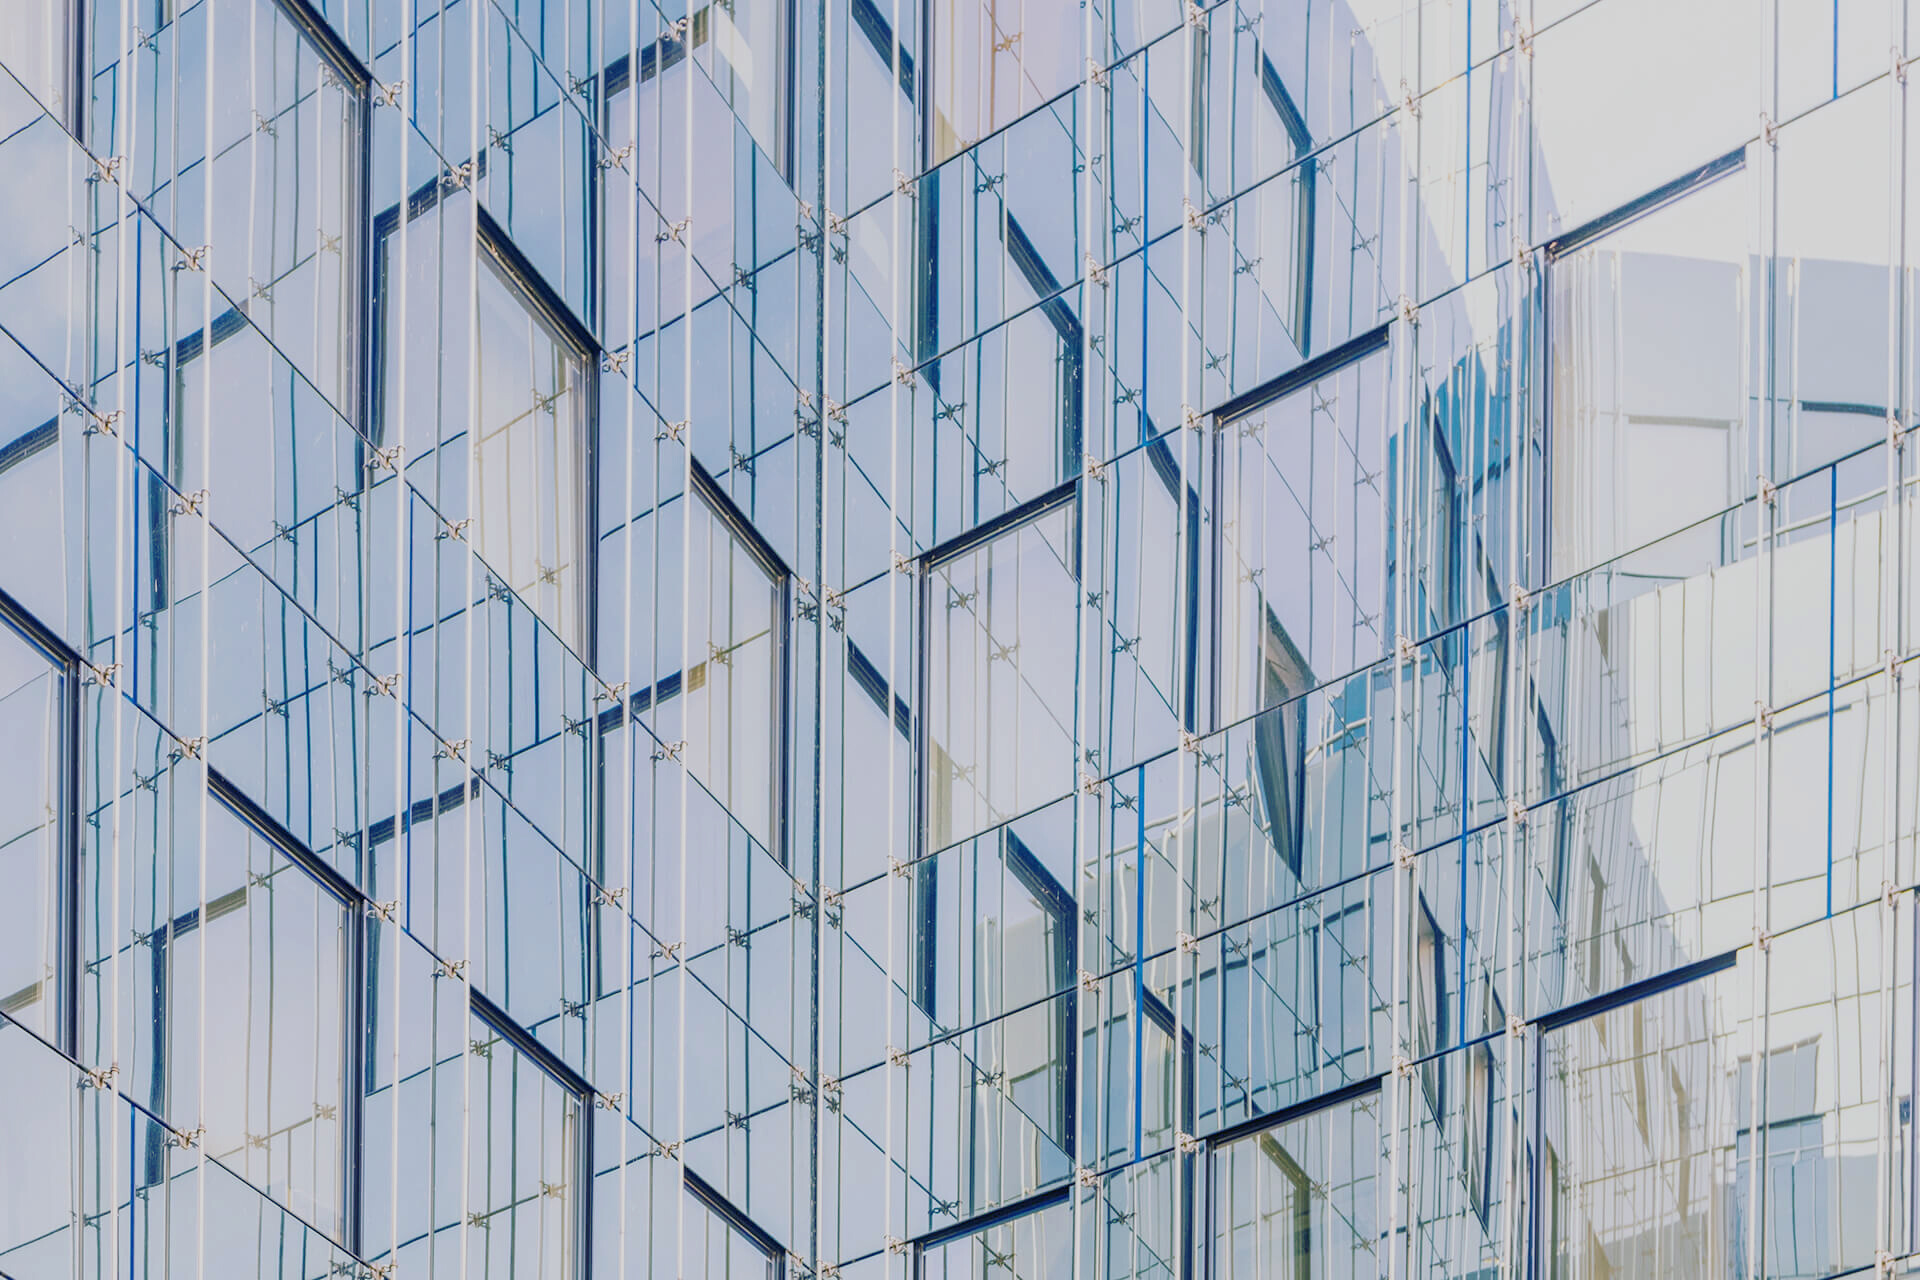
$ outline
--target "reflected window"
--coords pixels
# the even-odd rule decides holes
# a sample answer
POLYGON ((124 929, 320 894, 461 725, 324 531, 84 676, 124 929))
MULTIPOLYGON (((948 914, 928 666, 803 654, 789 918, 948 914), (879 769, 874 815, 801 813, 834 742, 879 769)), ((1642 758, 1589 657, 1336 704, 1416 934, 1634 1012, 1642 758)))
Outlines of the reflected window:
MULTIPOLYGON (((1549 577, 1557 580, 1662 539, 1725 509, 1746 494, 1752 474, 1741 426, 1747 411, 1742 358, 1749 325, 1748 189, 1739 152, 1549 245, 1549 350, 1548 445, 1549 577)), ((1697 526, 1635 561, 1635 570, 1680 578, 1711 568, 1733 553, 1735 532, 1725 520, 1697 526)))
POLYGON ((922 761, 926 826, 933 849, 941 848, 1070 791, 1074 784, 1073 713, 1077 663, 1078 548, 1071 493, 1009 527, 930 558, 922 582, 926 717, 922 761))
POLYGON ((1544 1276, 1730 1275, 1747 1273, 1737 1191, 1745 1160, 1735 1163, 1735 1127, 1748 1114, 1735 1104, 1736 1054, 1751 1043, 1751 973, 1732 966, 1707 977, 1647 995, 1633 1004, 1561 1022, 1550 1018, 1542 1028, 1537 1123, 1545 1154, 1537 1168, 1544 1276), (1644 1129, 1637 1116, 1641 1074, 1649 1087, 1671 1078, 1685 1105, 1657 1105, 1644 1129))
POLYGON ((633 698, 633 706, 663 737, 684 741, 682 760, 762 848, 784 858, 781 829, 789 570, 717 484, 695 462, 691 494, 686 503, 686 653, 679 654, 679 627, 662 629, 659 668, 667 672, 633 698))
MULTIPOLYGON (((152 1058, 142 1063, 146 1092, 131 1092, 178 1133, 198 1129, 206 1152, 311 1222, 338 1237, 347 1219, 346 1098, 348 1028, 352 1014, 358 914, 351 891, 232 806, 244 803, 223 788, 206 807, 204 901, 194 875, 176 887, 165 915, 137 937, 134 955, 149 958, 151 978, 134 995, 137 1016, 152 1030, 152 1058)), ((165 1177, 165 1132, 153 1126, 135 1174, 149 1187, 165 1177)))
POLYGON ((570 1280, 580 1272, 587 1168, 585 1141, 587 1087, 476 993, 470 1025, 468 1207, 469 1245, 469 1277, 503 1280, 570 1280))
POLYGON ((1272 849, 1297 880, 1304 879, 1305 751, 1307 703, 1303 695, 1312 685, 1303 657, 1269 609, 1266 614, 1259 660, 1262 704, 1268 708, 1255 722, 1253 736, 1262 821, 1272 849))
MULTIPOLYGON (((479 244, 469 260, 449 238, 464 219, 454 212, 455 194, 435 179, 399 204, 375 218, 374 399, 370 436, 379 448, 401 447, 408 477, 451 523, 464 524, 464 536, 494 580, 510 589, 573 650, 591 664, 594 559, 592 466, 596 426, 596 386, 589 374, 593 340, 483 210, 478 212, 479 244), (428 375, 451 344, 472 341, 475 361, 471 415, 447 413, 463 402, 428 375), (463 288, 454 270, 459 261, 472 261, 475 308, 471 337, 454 332, 466 308, 453 306, 463 288)), ((368 460, 370 481, 382 474, 368 460)))
POLYGON ((73 791, 70 771, 77 733, 77 682, 71 662, 17 630, 0 613, 0 741, 9 745, 8 765, 0 774, 0 945, 0 1012, 55 1044, 71 1049, 69 1015, 76 994, 74 981, 76 826, 69 811, 73 791))
MULTIPOLYGON (((1830 1275, 1841 1253, 1858 1253, 1858 1241, 1841 1241, 1835 1191, 1842 1182, 1839 1157, 1830 1155, 1826 1121, 1818 1102, 1819 1039, 1815 1037, 1767 1052, 1761 1109, 1765 1179, 1761 1228, 1766 1274, 1786 1278, 1830 1275)), ((1746 1250, 1745 1217, 1754 1211, 1751 1181, 1756 1134, 1750 1123, 1754 1084, 1752 1056, 1743 1056, 1737 1065, 1735 1145, 1736 1256, 1744 1270, 1746 1250)))
MULTIPOLYGON (((934 399, 935 434, 945 465, 971 478, 941 528, 962 528, 1073 477, 1082 467, 1082 325, 1075 296, 1027 228, 1008 206, 999 186, 966 173, 940 169, 922 176, 918 186, 915 233, 921 250, 913 275, 917 356, 934 399), (1012 318, 1001 343, 953 350, 986 310, 1012 318), (962 263, 973 263, 976 275, 993 281, 998 300, 985 303, 959 275, 962 263)), ((1072 264, 1064 264, 1066 281, 1073 278, 1072 264)))
POLYGON ((468 540, 486 564, 570 645, 590 658, 591 553, 589 486, 592 397, 585 345, 565 330, 554 308, 544 305, 502 241, 483 235, 477 284, 476 408, 468 514, 474 523, 468 540))
POLYGON ((916 1280, 1044 1280, 1073 1274, 1073 1217, 1071 1205, 1064 1191, 1040 1197, 1038 1203, 994 1225, 970 1229, 963 1226, 927 1238, 916 1247, 916 1280))
MULTIPOLYGON (((363 72, 324 27, 310 24, 297 6, 255 0, 219 17, 221 84, 213 99, 212 221, 207 266, 220 290, 345 414, 357 410, 363 218, 361 184, 367 93, 363 72)), ((176 350, 176 423, 197 430, 199 397, 220 394, 210 383, 246 373, 242 368, 216 368, 217 357, 188 372, 189 354, 176 350)), ((182 170, 180 198, 199 198, 199 170, 182 170)), ((178 43, 204 38, 184 14, 174 32, 178 43)), ((211 352, 222 334, 202 335, 202 351, 211 352)), ((161 190, 154 195, 161 208, 173 197, 161 190)), ((180 287, 194 288, 190 276, 176 276, 180 287)))
POLYGON ((1465 1054, 1463 1132, 1461 1161, 1469 1203, 1484 1225, 1488 1224, 1492 1175, 1494 1104, 1494 1068, 1491 1048, 1484 1042, 1471 1046, 1465 1054))
POLYGON ((630 54, 616 60, 605 70, 604 91, 610 145, 617 149, 628 142, 625 104, 615 103, 616 96, 638 85, 642 90, 642 135, 650 133, 648 117, 674 104, 662 101, 655 91, 656 79, 686 59, 689 51, 783 178, 791 183, 794 163, 793 106, 794 0, 715 0, 693 9, 684 26, 645 43, 639 51, 637 76, 630 54))
POLYGON ((1416 911, 1413 972, 1410 976, 1413 1030, 1413 1049, 1420 1062, 1420 1076, 1427 1100, 1436 1117, 1444 1111, 1444 1079, 1439 1051, 1446 1042, 1444 994, 1446 990, 1443 936, 1423 895, 1416 911))
POLYGON ((1215 1143, 1210 1154, 1210 1276, 1218 1280, 1316 1280, 1323 1277, 1372 1275, 1377 1271, 1375 1205, 1379 1190, 1381 1138, 1377 1094, 1371 1094, 1215 1143))
POLYGON ((684 1280, 781 1280, 784 1274, 784 1252, 773 1238, 689 1170, 683 1173, 688 1198, 684 1280))
MULTIPOLYGON (((1009 1104, 1047 1145, 1071 1160, 1075 1149, 1077 1003, 1074 997, 1077 911, 1064 881, 1070 877, 1071 842, 1063 840, 1047 861, 1013 829, 1007 827, 941 853, 917 867, 915 1000, 940 1029, 983 1028, 957 1041, 970 1060, 962 1069, 963 1088, 969 1096, 968 1164, 987 1182, 973 1184, 969 1205, 991 1203, 999 1195, 988 1169, 1003 1138, 1002 1108, 1009 1104)), ((1052 1152, 1042 1151, 1040 1178, 1045 1178, 1052 1152)))
POLYGON ((1382 456, 1388 400, 1384 335, 1370 335, 1227 407, 1216 432, 1221 519, 1216 547, 1218 595, 1218 710, 1222 723, 1232 723, 1379 656, 1386 624, 1386 464, 1382 456))
POLYGON ((1249 288, 1255 292, 1263 332, 1278 327, 1302 359, 1310 353, 1318 161, 1313 156, 1315 145, 1305 117, 1266 50, 1241 27, 1232 34, 1238 62, 1230 92, 1238 93, 1240 84, 1256 84, 1254 104, 1234 118, 1208 121, 1207 68, 1214 33, 1205 27, 1196 29, 1193 110, 1189 150, 1205 179, 1208 164, 1231 150, 1233 175, 1212 185, 1244 193, 1226 206, 1236 255, 1234 285, 1237 307, 1249 288), (1209 142, 1210 125, 1218 135, 1209 142))
POLYGON ((929 11, 931 57, 928 76, 932 109, 927 138, 929 167, 936 165, 1072 87, 1083 76, 1083 14, 1077 7, 1033 0, 932 0, 929 11))

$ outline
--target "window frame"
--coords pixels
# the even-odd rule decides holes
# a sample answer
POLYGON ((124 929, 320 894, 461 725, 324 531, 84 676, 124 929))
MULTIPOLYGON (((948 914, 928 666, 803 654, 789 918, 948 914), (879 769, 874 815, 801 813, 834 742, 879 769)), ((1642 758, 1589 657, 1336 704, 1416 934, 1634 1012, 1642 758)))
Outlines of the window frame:
POLYGON ((568 1273, 579 1280, 593 1275, 591 1253, 592 1237, 593 1149, 594 1111, 599 1094, 594 1087, 475 987, 469 986, 469 1017, 481 1023, 512 1048, 527 1063, 544 1074, 563 1092, 574 1111, 578 1135, 570 1171, 578 1189, 570 1215, 574 1264, 568 1273))
MULTIPOLYGON (((789 735, 792 724, 794 573, 750 519, 696 459, 688 457, 691 487, 669 499, 703 503, 709 514, 767 575, 773 598, 773 703, 769 715, 771 736, 768 852, 784 867, 790 866, 792 753, 789 735)), ((605 737, 627 722, 685 693, 686 654, 679 670, 662 675, 599 714, 596 722, 602 768, 604 764, 605 737)), ((604 836, 604 814, 599 821, 604 836)), ((739 821, 729 808, 729 817, 739 821)))
MULTIPOLYGON (((930 707, 934 676, 932 654, 934 574, 942 567, 1064 510, 1071 516, 1065 523, 1068 541, 1068 571, 1076 584, 1084 582, 1083 540, 1080 522, 1080 477, 1075 478, 923 553, 917 561, 914 608, 917 651, 916 699, 919 711, 913 718, 915 861, 923 861, 930 855, 957 846, 1025 816, 1022 811, 986 828, 935 847, 931 825, 933 802, 929 764, 932 743, 930 707)), ((1079 605, 1077 590, 1074 603, 1077 616, 1079 605)))
MULTIPOLYGON (((1556 465, 1556 425, 1553 411, 1554 383, 1553 284, 1558 262, 1645 217, 1665 209, 1746 168, 1746 143, 1737 147, 1629 201, 1547 241, 1541 248, 1540 280, 1538 356, 1544 375, 1539 396, 1538 472, 1524 488, 1535 504, 1534 518, 1527 522, 1528 584, 1536 589, 1586 573, 1595 566, 1584 566, 1571 573, 1559 572, 1554 553, 1554 472, 1556 465)), ((1616 550, 1614 557, 1636 550, 1625 546, 1616 550)))
MULTIPOLYGON (((336 1188, 340 1197, 340 1243, 356 1254, 362 1247, 364 1175, 361 1147, 364 1137, 364 1086, 357 1065, 365 1061, 368 968, 367 964, 367 897, 341 874, 318 857, 215 768, 206 767, 205 795, 340 907, 344 924, 345 971, 340 975, 342 995, 340 1171, 336 1188)), ((165 1115, 167 1041, 155 1025, 153 1095, 147 1105, 157 1123, 147 1125, 142 1157, 141 1188, 164 1184, 165 1115)), ((165 988, 166 949, 177 934, 202 927, 202 912, 214 903, 201 903, 175 915, 154 931, 150 959, 156 992, 165 988)), ((255 1190, 291 1217, 298 1214, 262 1189, 255 1190)), ((332 1231, 316 1226, 322 1235, 332 1238, 332 1231)))
MULTIPOLYGON (((578 507, 574 522, 580 571, 578 632, 570 644, 555 622, 546 624, 588 669, 596 666, 600 561, 598 471, 601 407, 598 374, 605 356, 593 332, 566 304, 474 195, 477 229, 473 244, 477 290, 479 272, 494 270, 537 325, 544 325, 579 360, 582 423, 575 449, 578 507)), ((386 338, 393 321, 388 282, 394 236, 440 205, 446 192, 444 178, 436 175, 369 219, 367 356, 364 401, 364 430, 355 434, 357 498, 376 486, 371 454, 388 442, 386 338)), ((486 174, 486 148, 476 153, 474 184, 486 174)), ((492 566, 480 560, 489 583, 509 589, 492 566)), ((541 617, 523 597, 519 602, 537 617, 541 617)), ((589 274, 597 279, 598 258, 589 274)))
MULTIPOLYGON (((1220 1155, 1224 1149, 1237 1142, 1266 1135, 1284 1126, 1326 1112, 1379 1099, 1388 1075, 1373 1075, 1269 1113, 1254 1116, 1207 1136, 1200 1154, 1205 1160, 1205 1198, 1199 1269, 1207 1277, 1218 1276, 1216 1215, 1223 1204, 1219 1184, 1220 1155)), ((1275 1140, 1271 1145, 1291 1158, 1291 1154, 1275 1140)), ((1300 1277, 1305 1280, 1312 1275, 1311 1268, 1300 1277)))
POLYGON ((720 1220, 736 1236, 765 1257, 767 1265, 766 1280, 784 1280, 786 1272, 786 1251, 773 1236, 686 1165, 682 1164, 683 1193, 701 1206, 709 1215, 720 1220))
MULTIPOLYGON (((4 590, 0 590, 0 626, 41 655, 61 676, 59 711, 61 736, 56 767, 60 796, 56 811, 57 831, 54 874, 61 895, 53 950, 54 996, 46 1039, 67 1056, 78 1061, 81 1023, 82 929, 82 831, 86 825, 81 811, 82 781, 80 744, 82 739, 80 656, 4 590)), ((12 1014, 0 1013, 0 1017, 14 1022, 12 1014)), ((0 992, 1 997, 18 993, 0 992)))

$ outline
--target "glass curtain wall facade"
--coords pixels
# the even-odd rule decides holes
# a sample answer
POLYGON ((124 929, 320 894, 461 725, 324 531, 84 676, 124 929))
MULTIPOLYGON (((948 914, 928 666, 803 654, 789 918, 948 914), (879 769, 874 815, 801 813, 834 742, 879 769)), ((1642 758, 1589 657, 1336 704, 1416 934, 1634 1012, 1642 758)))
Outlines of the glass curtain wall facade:
POLYGON ((1920 89, 1920 20, 1905 0, 710 0, 0 0, 0 1190, 0 1277, 716 1278, 1803 1277, 1920 1270, 1915 796, 1920 794, 1920 89))

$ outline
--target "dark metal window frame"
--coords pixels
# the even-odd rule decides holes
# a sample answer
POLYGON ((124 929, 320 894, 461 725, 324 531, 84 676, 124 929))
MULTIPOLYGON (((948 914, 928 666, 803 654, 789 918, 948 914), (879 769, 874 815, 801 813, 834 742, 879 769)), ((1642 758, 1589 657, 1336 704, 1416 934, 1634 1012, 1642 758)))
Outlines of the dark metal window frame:
MULTIPOLYGON (((1285 1125, 1380 1095, 1386 1079, 1385 1075, 1374 1075, 1270 1113, 1254 1116, 1207 1137, 1203 1153, 1206 1164, 1205 1190, 1206 1194, 1205 1229, 1201 1234, 1201 1271, 1209 1277, 1219 1275, 1216 1243, 1218 1238, 1217 1215, 1223 1204, 1218 1175, 1221 1150, 1239 1140, 1270 1134, 1285 1125)), ((1272 1146, 1291 1157, 1275 1139, 1272 1146)))
POLYGON ((685 1193, 711 1215, 721 1220, 733 1234, 766 1258, 766 1280, 784 1280, 786 1269, 786 1251, 777 1240, 689 1167, 682 1165, 682 1180, 685 1193))
MULTIPOLYGON (((574 651, 589 669, 596 664, 599 583, 598 472, 601 408, 597 373, 604 355, 592 331, 565 303, 475 196, 476 253, 487 258, 534 321, 545 326, 578 358, 581 375, 582 419, 574 469, 579 501, 574 521, 580 582, 574 651)), ((385 344, 394 317, 389 307, 393 236, 441 204, 445 183, 437 175, 373 218, 371 236, 371 315, 368 332, 366 432, 355 440, 359 493, 368 492, 374 485, 369 444, 378 449, 387 438, 385 344)), ((476 175, 485 176, 487 153, 483 148, 476 157, 476 175)), ((488 268, 476 260, 476 271, 488 268)))
MULTIPOLYGON (((691 488, 666 500, 698 501, 765 573, 773 595, 773 695, 769 731, 772 736, 769 852, 783 866, 789 866, 791 835, 791 753, 789 739, 793 685, 793 571, 742 510, 697 460, 689 457, 691 488)), ((595 721, 600 748, 596 768, 605 770, 605 738, 628 721, 682 694, 685 676, 684 668, 663 676, 601 712, 595 721)))
POLYGON ((575 1199, 573 1217, 575 1265, 571 1274, 583 1278, 593 1274, 591 1263, 592 1225, 591 1209, 594 1167, 592 1155, 593 1114, 598 1094, 591 1084, 478 990, 470 986, 469 1013, 510 1046, 519 1056, 559 1086, 575 1110, 578 1137, 571 1172, 579 1192, 575 1199))
POLYGON ((80 697, 82 658, 8 593, 0 589, 0 626, 39 653, 60 676, 59 724, 60 742, 56 767, 61 796, 56 815, 59 865, 54 869, 60 895, 55 946, 54 994, 46 1038, 58 1049, 77 1061, 79 1057, 81 1010, 82 859, 81 834, 85 826, 81 812, 81 714, 80 697))

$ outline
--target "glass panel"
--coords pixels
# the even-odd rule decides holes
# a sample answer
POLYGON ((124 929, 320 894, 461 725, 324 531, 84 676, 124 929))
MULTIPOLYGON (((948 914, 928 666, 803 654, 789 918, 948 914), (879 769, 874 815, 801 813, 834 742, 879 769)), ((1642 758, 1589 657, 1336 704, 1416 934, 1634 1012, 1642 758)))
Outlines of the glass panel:
MULTIPOLYGON (((1725 509, 1750 492, 1743 354, 1750 324, 1747 213, 1752 201, 1744 171, 1721 179, 1554 262, 1551 269, 1549 436, 1550 577, 1559 579, 1640 547, 1725 509)), ((1721 562, 1726 531, 1707 522, 1664 545, 1657 562, 1635 567, 1682 577, 1721 562)))
POLYGON ((1224 723, 1276 704, 1380 656, 1389 630, 1385 601, 1386 487, 1385 448, 1389 363, 1385 351, 1327 375, 1241 419, 1223 423, 1217 436, 1221 453, 1220 712, 1224 723))
POLYGON ((688 596, 686 610, 689 649, 684 667, 682 725, 687 765, 762 847, 776 851, 777 768, 785 726, 780 710, 785 691, 781 675, 786 617, 784 594, 765 562, 698 488, 688 504, 688 596))
POLYGON ((66 815, 67 679, 43 652, 0 623, 0 743, 7 743, 7 766, 0 773, 0 1012, 55 1043, 65 1043, 61 1011, 70 993, 62 991, 66 929, 63 917, 70 904, 66 815))
MULTIPOLYGON (((320 54, 301 25, 270 0, 225 4, 210 18, 220 71, 220 90, 211 96, 213 161, 209 265, 215 282, 336 407, 351 413, 357 406, 357 383, 363 93, 320 54)), ((199 170, 180 173, 178 199, 198 204, 199 170)), ((180 32, 183 58, 199 55, 198 36, 189 26, 180 32)), ((199 129, 182 121, 182 145, 195 146, 199 129)), ((156 191, 156 203, 170 205, 175 193, 156 191)))
POLYGON ((1736 1132, 1747 1124, 1737 1088, 1750 1042, 1753 971, 1743 965, 1549 1032, 1542 1037, 1541 1255, 1546 1275, 1568 1277, 1657 1275, 1683 1277, 1747 1275, 1740 1193, 1735 1186, 1736 1132))
POLYGON ((931 160, 937 164, 1072 86, 1082 76, 1084 17, 1079 8, 1041 0, 935 0, 930 17, 933 58, 933 117, 929 126, 931 160))
POLYGON ((561 1280, 574 1275, 578 1266, 578 1220, 582 1167, 582 1100, 480 1017, 470 1022, 474 1112, 469 1123, 468 1225, 479 1229, 469 1235, 468 1275, 496 1280, 561 1280))
POLYGON ((349 909, 276 845, 222 804, 208 805, 203 905, 193 905, 192 879, 183 872, 174 915, 135 955, 151 954, 154 987, 151 1015, 166 1042, 153 1077, 164 1084, 165 1118, 178 1131, 203 1127, 205 1151, 305 1218, 337 1234, 345 1223, 344 1090, 349 959, 353 933, 349 909))
POLYGON ((478 284, 477 422, 473 445, 471 515, 475 526, 467 537, 486 564, 574 649, 580 651, 591 631, 587 625, 590 585, 586 487, 589 394, 584 357, 525 295, 496 256, 482 252, 478 284))
POLYGON ((1012 1220, 925 1248, 920 1255, 920 1280, 974 1280, 989 1276, 1011 1280, 1044 1280, 1072 1273, 1073 1217, 1070 1204, 1063 1200, 1012 1220))
POLYGON ((928 745, 924 768, 931 847, 939 848, 1072 790, 1074 777, 1073 713, 1075 681, 1078 559, 1070 506, 1053 510, 929 570, 925 580, 929 668, 928 745))
POLYGON ((1380 1100, 1377 1095, 1338 1105, 1222 1144, 1211 1154, 1211 1275, 1216 1280, 1325 1280, 1376 1275, 1379 1269, 1376 1201, 1381 1194, 1382 1128, 1378 1115, 1380 1100))

